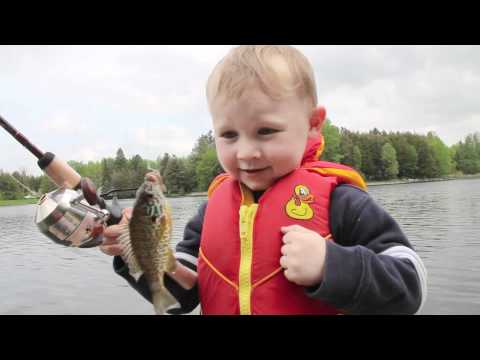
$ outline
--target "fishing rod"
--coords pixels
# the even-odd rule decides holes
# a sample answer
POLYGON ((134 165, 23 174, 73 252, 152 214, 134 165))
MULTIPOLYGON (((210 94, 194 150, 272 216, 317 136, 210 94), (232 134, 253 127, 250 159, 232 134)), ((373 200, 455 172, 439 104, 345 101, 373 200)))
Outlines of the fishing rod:
POLYGON ((104 226, 116 224, 120 222, 122 215, 122 210, 115 196, 111 204, 107 204, 102 196, 98 194, 95 184, 88 178, 82 177, 66 162, 50 152, 44 152, 34 145, 28 139, 0 115, 0 125, 23 146, 38 159, 37 164, 41 169, 59 188, 44 195, 39 199, 35 218, 35 222, 41 232, 56 243, 63 245, 84 248, 97 246, 102 243, 104 226))
POLYGON ((22 145, 34 155, 38 159, 37 163, 41 169, 56 185, 61 187, 64 186, 67 188, 77 190, 81 187, 81 177, 73 168, 50 152, 45 153, 33 144, 21 133, 16 129, 2 117, 0 115, 0 125, 18 141, 22 145))

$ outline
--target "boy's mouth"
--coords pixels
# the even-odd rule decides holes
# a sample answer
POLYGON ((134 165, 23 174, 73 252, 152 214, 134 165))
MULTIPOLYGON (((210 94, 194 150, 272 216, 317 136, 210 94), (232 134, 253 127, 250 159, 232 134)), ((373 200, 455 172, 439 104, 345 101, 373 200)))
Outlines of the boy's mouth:
POLYGON ((245 172, 249 174, 252 174, 260 172, 265 170, 269 168, 267 167, 263 168, 253 169, 240 169, 240 171, 245 172))

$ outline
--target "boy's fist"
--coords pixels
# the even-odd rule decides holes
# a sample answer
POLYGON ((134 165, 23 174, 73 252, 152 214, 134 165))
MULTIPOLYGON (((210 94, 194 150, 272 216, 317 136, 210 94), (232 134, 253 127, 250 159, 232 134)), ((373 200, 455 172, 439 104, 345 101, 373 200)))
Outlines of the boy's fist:
POLYGON ((311 286, 319 284, 323 278, 323 274, 326 254, 326 240, 317 233, 298 225, 291 225, 293 226, 281 227, 281 230, 284 235, 282 239, 284 244, 281 249, 282 255, 280 259, 280 264, 284 270, 285 277, 290 281, 302 286, 311 286))

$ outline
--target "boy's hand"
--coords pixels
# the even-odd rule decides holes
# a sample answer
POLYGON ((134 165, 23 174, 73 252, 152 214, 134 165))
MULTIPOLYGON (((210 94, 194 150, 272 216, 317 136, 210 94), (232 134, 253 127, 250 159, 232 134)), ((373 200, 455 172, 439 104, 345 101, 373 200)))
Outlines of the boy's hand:
POLYGON ((118 242, 117 238, 120 234, 120 230, 123 224, 127 224, 130 220, 132 213, 133 208, 125 208, 122 212, 122 218, 119 224, 113 225, 106 227, 103 233, 104 237, 100 250, 104 253, 111 256, 118 256, 122 254, 122 246, 118 242))
POLYGON ((319 284, 323 278, 323 274, 326 254, 326 240, 317 233, 298 225, 291 225, 293 226, 281 227, 281 230, 284 235, 282 239, 284 243, 281 249, 282 255, 280 259, 280 264, 284 269, 285 277, 290 281, 302 286, 311 286, 319 284))

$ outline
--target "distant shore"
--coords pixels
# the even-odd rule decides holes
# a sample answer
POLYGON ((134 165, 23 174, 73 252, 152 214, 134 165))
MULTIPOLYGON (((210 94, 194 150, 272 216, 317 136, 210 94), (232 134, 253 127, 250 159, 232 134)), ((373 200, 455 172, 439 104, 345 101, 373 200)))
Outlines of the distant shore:
POLYGON ((26 199, 6 200, 0 200, 0 206, 15 206, 22 205, 35 204, 40 200, 36 198, 32 198, 30 199, 26 199))
MULTIPOLYGON (((396 185, 403 184, 421 183, 430 182, 434 182, 447 181, 467 179, 480 179, 480 174, 473 175, 466 175, 450 176, 438 178, 424 179, 401 179, 382 181, 373 181, 367 182, 367 187, 376 186, 396 185)), ((0 206, 13 206, 33 204, 37 204, 39 199, 33 198, 31 199, 3 200, 0 200, 0 206)), ((168 198, 185 197, 206 197, 208 192, 194 192, 189 194, 175 194, 167 195, 168 198)))
POLYGON ((480 174, 476 174, 474 175, 468 175, 448 176, 439 178, 417 179, 399 179, 383 181, 375 181, 367 182, 367 187, 374 186, 394 185, 403 184, 419 183, 432 182, 449 181, 454 180, 471 179, 475 179, 480 178, 480 174))
MULTIPOLYGON (((446 181, 466 179, 475 179, 480 178, 480 174, 476 174, 474 175, 466 175, 450 176, 438 178, 420 179, 400 179, 381 181, 368 181, 366 186, 380 186, 386 185, 409 184, 414 183, 435 182, 446 181)), ((196 197, 207 196, 207 192, 197 192, 188 194, 176 196, 176 194, 170 197, 182 197, 180 196, 196 197)))

